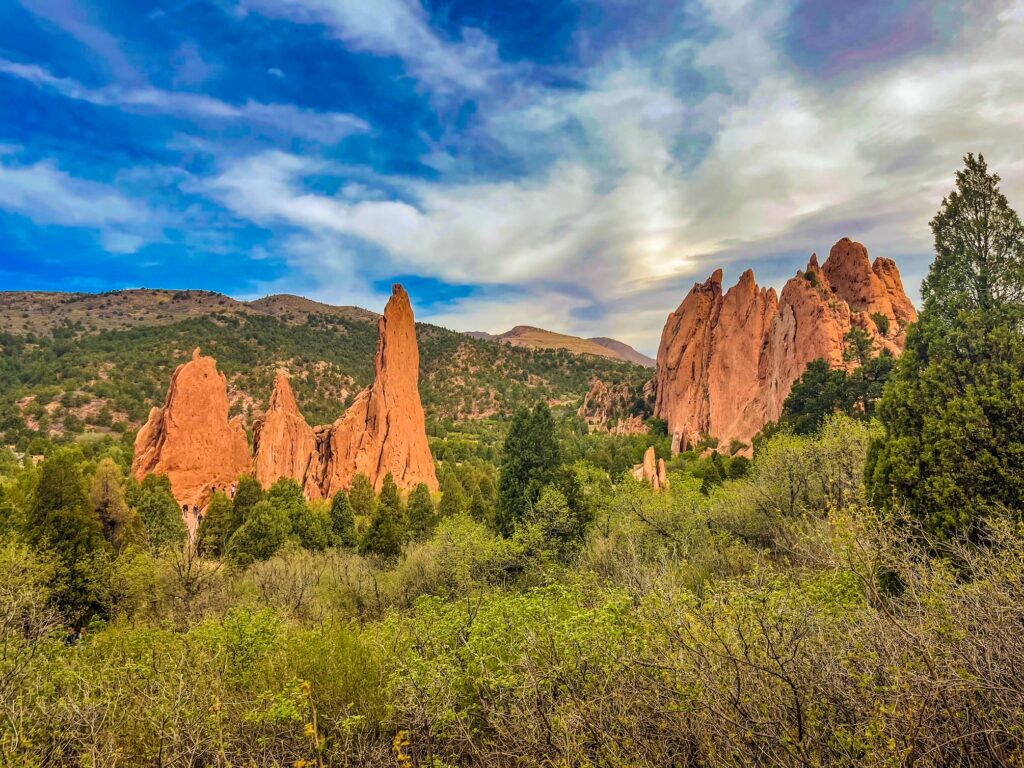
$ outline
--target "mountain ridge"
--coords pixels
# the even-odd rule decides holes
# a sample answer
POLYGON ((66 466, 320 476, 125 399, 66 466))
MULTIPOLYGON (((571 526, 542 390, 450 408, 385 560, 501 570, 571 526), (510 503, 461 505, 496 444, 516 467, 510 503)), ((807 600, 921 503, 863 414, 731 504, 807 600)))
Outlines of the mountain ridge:
POLYGON ((511 346, 538 349, 564 349, 575 354, 587 354, 635 364, 654 369, 656 361, 625 343, 609 337, 596 337, 586 338, 564 334, 529 325, 516 325, 510 330, 500 334, 477 331, 468 332, 464 334, 475 339, 505 344, 511 346))

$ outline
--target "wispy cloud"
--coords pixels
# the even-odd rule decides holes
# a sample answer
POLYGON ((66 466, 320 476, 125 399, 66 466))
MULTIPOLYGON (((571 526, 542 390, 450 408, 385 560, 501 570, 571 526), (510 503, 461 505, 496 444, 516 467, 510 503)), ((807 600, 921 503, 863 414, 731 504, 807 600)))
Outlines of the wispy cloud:
POLYGON ((479 91, 487 87, 501 67, 496 44, 479 30, 462 29, 456 39, 448 39, 432 27, 428 15, 418 0, 375 0, 369 3, 362 0, 243 0, 241 8, 274 18, 286 19, 299 23, 323 25, 351 49, 386 56, 395 56, 403 60, 412 76, 427 83, 433 89, 442 91, 457 88, 479 91))
POLYGON ((25 165, 17 164, 14 152, 8 151, 0 155, 0 209, 21 215, 41 224, 93 229, 99 232, 107 249, 115 253, 130 253, 136 251, 150 238, 157 236, 159 231, 155 216, 146 203, 129 197, 106 184, 73 176, 61 170, 53 161, 45 160, 25 165))
POLYGON ((43 67, 0 59, 0 73, 19 79, 67 98, 100 106, 141 113, 167 115, 198 122, 234 122, 323 143, 333 143, 353 134, 369 131, 371 127, 358 116, 345 113, 312 111, 290 104, 272 104, 249 101, 236 105, 201 93, 165 90, 148 86, 126 88, 118 85, 90 88, 70 78, 57 77, 43 67))

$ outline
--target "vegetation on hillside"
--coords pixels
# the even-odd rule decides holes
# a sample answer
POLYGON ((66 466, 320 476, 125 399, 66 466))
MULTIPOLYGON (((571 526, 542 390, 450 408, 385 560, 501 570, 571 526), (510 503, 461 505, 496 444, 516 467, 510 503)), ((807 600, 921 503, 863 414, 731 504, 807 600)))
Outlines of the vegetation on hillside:
MULTIPOLYGON (((19 336, 0 332, 0 431, 3 441, 25 452, 35 438, 68 442, 85 433, 135 433, 153 406, 162 404, 173 369, 188 358, 195 346, 214 356, 228 379, 233 414, 241 415, 249 426, 269 399, 277 368, 288 369, 302 413, 311 424, 331 423, 341 415, 356 393, 372 382, 377 333, 375 324, 336 315, 310 315, 302 324, 270 316, 217 314, 170 323, 88 334, 70 325, 43 336, 19 336)), ((642 380, 650 374, 639 366, 560 351, 518 349, 474 339, 433 326, 420 325, 421 393, 429 422, 508 416, 522 404, 544 398, 574 411, 593 378, 642 380)))

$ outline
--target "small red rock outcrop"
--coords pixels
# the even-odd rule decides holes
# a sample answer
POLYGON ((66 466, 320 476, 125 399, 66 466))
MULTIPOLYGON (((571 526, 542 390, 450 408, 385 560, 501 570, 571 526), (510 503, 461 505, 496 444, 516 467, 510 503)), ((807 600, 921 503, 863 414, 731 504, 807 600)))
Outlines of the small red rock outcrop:
POLYGON ((278 372, 267 412, 254 424, 254 461, 255 477, 264 487, 268 487, 282 477, 292 477, 302 482, 316 445, 314 432, 299 411, 292 388, 286 375, 282 372, 278 372))
POLYGON ((375 360, 375 380, 372 386, 360 393, 346 413, 332 425, 314 429, 316 447, 304 481, 306 493, 312 498, 328 498, 339 490, 349 488, 356 474, 367 474, 378 491, 386 475, 391 472, 399 488, 408 489, 423 481, 433 491, 439 487, 425 429, 425 418, 418 390, 419 358, 413 311, 408 295, 402 286, 394 285, 392 295, 379 322, 379 340, 375 360))
POLYGON ((752 271, 744 272, 737 284, 723 295, 721 270, 717 270, 706 283, 695 285, 678 309, 670 315, 663 332, 657 360, 655 415, 667 420, 674 448, 694 444, 707 434, 726 444, 735 439, 747 443, 769 422, 777 419, 794 382, 799 378, 810 361, 822 357, 835 367, 843 366, 844 335, 855 325, 872 334, 877 348, 899 354, 904 347, 906 327, 917 318, 916 311, 906 295, 894 261, 878 258, 871 264, 866 247, 845 237, 832 248, 829 258, 821 267, 813 254, 806 269, 787 282, 778 298, 773 289, 758 288, 752 271))
POLYGON ((242 475, 252 471, 252 460, 245 431, 240 418, 230 419, 226 377, 219 372, 214 358, 201 355, 197 347, 190 361, 179 366, 173 374, 164 407, 153 407, 146 423, 137 434, 132 472, 140 480, 148 474, 167 474, 178 503, 204 507, 214 486, 230 486, 242 475))
POLYGON ((633 475, 639 481, 650 484, 656 492, 667 489, 669 485, 665 463, 664 459, 656 459, 654 446, 650 446, 645 453, 642 463, 633 468, 633 475))

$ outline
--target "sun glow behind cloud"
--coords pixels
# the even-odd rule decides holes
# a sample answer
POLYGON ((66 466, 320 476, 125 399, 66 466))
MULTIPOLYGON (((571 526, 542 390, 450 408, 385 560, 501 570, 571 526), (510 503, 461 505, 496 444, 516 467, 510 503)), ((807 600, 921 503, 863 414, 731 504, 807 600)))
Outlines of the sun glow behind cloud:
MULTIPOLYGON (((985 151, 1014 204, 1024 206, 1024 161, 1015 150, 1024 121, 1024 4, 1017 2, 812 3, 807 0, 702 0, 638 10, 617 2, 546 3, 529 26, 500 6, 461 2, 438 14, 412 0, 368 4, 345 0, 246 0, 232 7, 204 5, 202 28, 159 17, 140 19, 138 33, 178 51, 179 71, 166 72, 123 41, 113 5, 99 5, 76 25, 81 55, 33 54, 1 39, 0 88, 24 108, 0 118, 3 227, 17 228, 20 249, 0 256, 0 273, 18 275, 16 260, 33 257, 32 227, 65 228, 77 248, 90 233, 107 256, 137 251, 157 264, 146 284, 193 284, 245 296, 281 289, 340 303, 380 304, 379 288, 393 275, 417 276, 444 298, 423 301, 422 317, 462 329, 498 331, 523 321, 581 335, 612 335, 652 353, 664 319, 693 283, 722 265, 730 278, 752 265, 763 282, 778 285, 807 260, 845 234, 864 241, 874 254, 897 257, 912 289, 925 271, 930 246, 927 225, 965 151, 985 151), (34 131, 28 115, 58 113, 73 131, 34 131), (173 266, 184 252, 201 272, 178 275, 173 266), (98 57, 108 64, 102 74, 89 63, 98 57)), ((52 4, 28 3, 20 23, 46 41, 60 41, 52 4)), ((88 275, 115 288, 140 278, 137 257, 126 274, 88 275)), ((28 269, 20 287, 37 287, 38 270, 28 269)))

